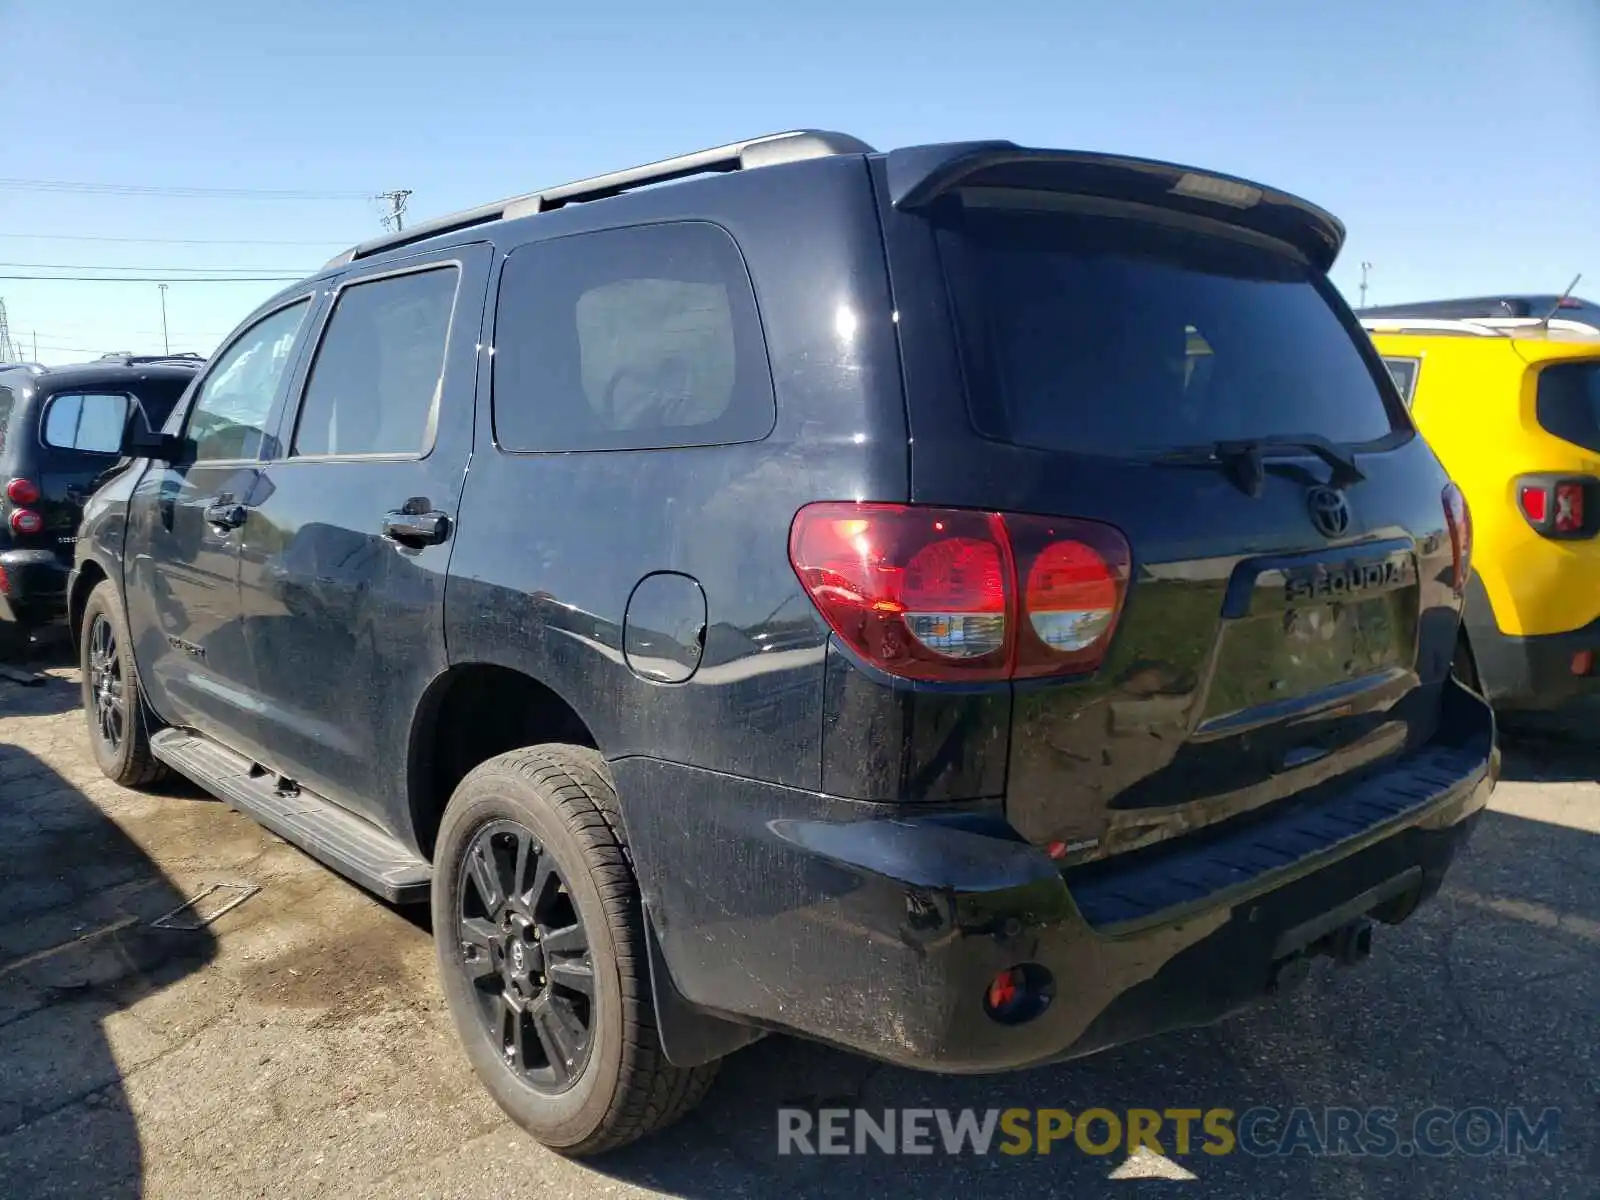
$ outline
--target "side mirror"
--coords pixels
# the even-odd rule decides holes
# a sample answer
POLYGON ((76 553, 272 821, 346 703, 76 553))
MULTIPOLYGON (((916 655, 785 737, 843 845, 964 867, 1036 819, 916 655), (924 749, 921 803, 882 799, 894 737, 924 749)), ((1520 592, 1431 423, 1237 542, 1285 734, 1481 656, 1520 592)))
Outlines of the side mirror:
POLYGON ((145 423, 143 413, 136 413, 124 431, 120 452, 126 458, 144 458, 171 464, 180 458, 184 439, 174 435, 150 431, 145 423))

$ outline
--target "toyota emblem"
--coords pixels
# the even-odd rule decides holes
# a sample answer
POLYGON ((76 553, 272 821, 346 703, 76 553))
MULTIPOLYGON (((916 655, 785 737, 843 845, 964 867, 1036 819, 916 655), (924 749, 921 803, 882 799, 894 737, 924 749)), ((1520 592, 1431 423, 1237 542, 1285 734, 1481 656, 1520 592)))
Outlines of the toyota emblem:
POLYGON ((1340 537, 1346 533, 1350 524, 1350 511, 1348 503, 1342 492, 1331 487, 1319 486, 1311 489, 1307 497, 1308 510, 1314 527, 1326 538, 1340 537))

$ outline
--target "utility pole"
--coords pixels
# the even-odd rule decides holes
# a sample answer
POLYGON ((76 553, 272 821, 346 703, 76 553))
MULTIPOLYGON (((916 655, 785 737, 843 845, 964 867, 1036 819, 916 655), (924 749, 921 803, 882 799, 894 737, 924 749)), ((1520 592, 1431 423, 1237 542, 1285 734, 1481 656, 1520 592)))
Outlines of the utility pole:
POLYGON ((389 211, 383 215, 382 222, 385 228, 397 233, 403 231, 403 218, 409 197, 413 192, 409 189, 399 189, 378 194, 377 199, 389 203, 389 211))
POLYGON ((1364 261, 1360 264, 1361 274, 1359 293, 1360 297, 1358 307, 1364 309, 1366 304, 1368 289, 1368 274, 1373 265, 1370 261, 1364 261))
POLYGON ((170 354, 170 340, 168 334, 167 312, 166 305, 166 295, 169 285, 164 282, 158 285, 160 296, 163 336, 164 354, 170 354))
POLYGON ((38 353, 37 332, 35 329, 32 333, 32 361, 38 362, 38 353))

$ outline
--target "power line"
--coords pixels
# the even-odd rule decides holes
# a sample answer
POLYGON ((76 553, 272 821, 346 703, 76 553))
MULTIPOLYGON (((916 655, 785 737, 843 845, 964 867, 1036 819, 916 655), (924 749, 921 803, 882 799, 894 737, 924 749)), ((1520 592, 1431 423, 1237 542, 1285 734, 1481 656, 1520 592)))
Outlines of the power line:
POLYGON ((284 189, 278 190, 162 186, 16 178, 0 178, 0 189, 46 192, 102 195, 151 196, 196 199, 258 199, 293 200, 370 199, 372 194, 364 192, 317 191, 284 189))
MULTIPOLYGON (((40 270, 128 271, 149 272, 158 274, 181 273, 208 275, 214 273, 224 274, 257 271, 289 271, 285 268, 245 266, 212 267, 152 266, 118 265, 101 266, 94 264, 74 263, 0 262, 0 268, 40 270)), ((304 270, 298 274, 311 274, 313 270, 304 270)))
MULTIPOLYGON (((99 283, 112 282, 150 284, 163 281, 155 276, 135 276, 43 274, 0 274, 0 280, 95 282, 99 283)), ((256 282, 287 282, 305 278, 310 272, 292 274, 241 276, 171 277, 165 281, 173 283, 195 283, 200 284, 256 282)))
POLYGON ((341 246, 351 242, 353 238, 314 240, 225 239, 116 237, 112 236, 0 232, 1 239, 69 241, 128 244, 197 245, 228 245, 319 247, 341 246))

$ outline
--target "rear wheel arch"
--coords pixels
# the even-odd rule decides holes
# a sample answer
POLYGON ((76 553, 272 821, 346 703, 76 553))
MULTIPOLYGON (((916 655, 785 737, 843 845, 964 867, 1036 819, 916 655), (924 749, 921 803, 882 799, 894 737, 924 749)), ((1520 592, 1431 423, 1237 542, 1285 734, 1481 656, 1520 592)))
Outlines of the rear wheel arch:
POLYGON ((74 577, 68 600, 68 626, 74 649, 81 649, 82 623, 84 613, 89 597, 97 585, 110 577, 98 560, 88 559, 80 566, 74 577))
POLYGON ((555 743, 599 749, 590 725, 564 696, 537 678, 515 669, 488 663, 454 664, 430 683, 414 713, 409 741, 406 781, 411 835, 418 851, 431 860, 443 811, 457 785, 478 765, 510 750, 555 743))

